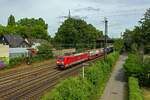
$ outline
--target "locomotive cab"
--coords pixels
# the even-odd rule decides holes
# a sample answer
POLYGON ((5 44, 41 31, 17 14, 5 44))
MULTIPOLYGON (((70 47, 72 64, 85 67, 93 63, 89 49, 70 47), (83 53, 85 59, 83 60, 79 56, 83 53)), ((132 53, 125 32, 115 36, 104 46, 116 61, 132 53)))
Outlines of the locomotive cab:
POLYGON ((56 61, 57 66, 61 66, 59 67, 63 66, 62 67, 64 66, 64 62, 65 58, 60 56, 61 57, 57 57, 57 63, 56 61))

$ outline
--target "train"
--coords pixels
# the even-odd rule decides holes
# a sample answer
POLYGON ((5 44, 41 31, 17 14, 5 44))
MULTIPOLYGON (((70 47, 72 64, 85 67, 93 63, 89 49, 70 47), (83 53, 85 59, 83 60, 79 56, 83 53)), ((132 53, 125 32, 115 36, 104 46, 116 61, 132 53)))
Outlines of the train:
POLYGON ((88 60, 96 59, 97 58, 104 55, 104 52, 108 53, 113 52, 113 47, 111 46, 112 47, 108 47, 104 49, 105 48, 91 50, 87 51, 87 52, 75 54, 64 56, 58 56, 56 60, 56 65, 59 67, 57 68, 64 69, 65 69, 76 64, 78 64, 88 60))

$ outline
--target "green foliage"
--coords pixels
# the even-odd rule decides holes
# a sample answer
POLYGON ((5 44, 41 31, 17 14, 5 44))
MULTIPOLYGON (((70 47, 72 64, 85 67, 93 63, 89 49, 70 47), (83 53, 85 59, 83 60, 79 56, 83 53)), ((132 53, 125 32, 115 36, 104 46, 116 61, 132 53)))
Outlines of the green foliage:
POLYGON ((124 66, 125 71, 128 76, 130 76, 138 78, 140 82, 142 85, 147 84, 149 84, 150 83, 150 79, 149 75, 150 67, 149 68, 150 62, 149 64, 150 60, 150 59, 145 59, 143 63, 142 61, 138 55, 136 54, 129 54, 128 58, 125 63, 124 66))
POLYGON ((143 63, 144 70, 144 74, 143 78, 144 82, 143 81, 144 85, 149 85, 150 83, 150 57, 146 57, 144 60, 144 65, 143 63))
POLYGON ((77 78, 69 78, 65 80, 60 83, 52 93, 53 94, 48 94, 44 96, 41 100, 88 100, 89 96, 90 96, 90 92, 89 92, 91 88, 89 84, 86 80, 84 80, 77 78))
POLYGON ((20 31, 17 33, 21 32, 22 33, 24 37, 31 37, 29 38, 33 37, 36 38, 47 39, 48 35, 47 28, 48 30, 48 26, 42 18, 37 19, 31 18, 32 19, 24 18, 22 19, 20 19, 17 23, 18 27, 19 26, 17 31, 20 31))
POLYGON ((103 61, 98 61, 97 63, 92 65, 92 66, 87 68, 85 71, 85 76, 91 85, 92 87, 91 93, 91 97, 88 99, 91 100, 91 99, 94 100, 98 99, 103 92, 104 89, 107 81, 109 77, 110 73, 112 70, 112 68, 116 61, 119 55, 119 53, 117 52, 113 52, 115 53, 110 53, 112 54, 108 55, 107 59, 107 63, 102 60, 103 61))
POLYGON ((52 58, 53 56, 52 49, 52 45, 51 47, 50 43, 44 43, 39 46, 38 47, 38 55, 45 59, 52 58))
POLYGON ((87 47, 92 48, 96 45, 95 42, 95 41, 98 37, 102 36, 102 32, 97 30, 95 27, 90 24, 88 24, 84 21, 79 19, 68 18, 68 19, 64 21, 64 22, 60 27, 57 32, 55 37, 54 40, 56 44, 57 45, 55 46, 60 45, 65 48, 70 48, 74 47, 78 49, 79 48, 83 48, 87 47))
POLYGON ((115 50, 119 51, 120 53, 123 48, 124 43, 122 39, 116 39, 114 43, 114 46, 115 50))
POLYGON ((13 15, 10 15, 8 19, 8 23, 7 26, 15 26, 16 25, 15 18, 13 15))
POLYGON ((50 41, 51 39, 51 38, 48 34, 48 24, 46 24, 44 20, 42 18, 36 19, 32 18, 28 19, 30 18, 25 18, 21 19, 16 22, 15 21, 15 17, 11 15, 10 16, 8 19, 8 25, 6 27, 1 25, 0 26, 0 35, 6 34, 19 35, 25 38, 35 38, 44 39, 50 41))
POLYGON ((141 60, 140 60, 138 55, 130 54, 129 54, 128 58, 125 63, 124 65, 125 71, 126 72, 128 76, 133 76, 137 77, 140 76, 140 73, 143 72, 142 64, 141 60))
POLYGON ((71 78, 64 80, 58 84, 56 88, 51 92, 50 92, 44 96, 43 96, 41 100, 95 100, 99 99, 100 96, 103 92, 105 86, 110 74, 112 68, 111 64, 112 66, 116 61, 119 55, 119 53, 115 52, 109 55, 108 56, 108 62, 110 63, 105 63, 103 60, 101 61, 96 62, 96 64, 93 64, 89 67, 85 69, 85 76, 84 80, 82 77, 75 78, 71 78), (110 60, 112 61, 109 61, 110 60))
POLYGON ((140 25, 138 26, 134 26, 136 27, 132 30, 126 30, 124 33, 124 37, 125 45, 127 50, 131 50, 131 48, 132 44, 136 43, 138 48, 142 48, 140 47, 142 46, 146 47, 144 48, 146 51, 146 53, 150 53, 147 49, 148 49, 149 46, 148 46, 150 42, 150 8, 149 8, 144 15, 144 18, 140 20, 140 25))
POLYGON ((0 57, 0 61, 3 61, 7 66, 9 63, 9 58, 7 57, 0 57))
POLYGON ((142 93, 139 86, 138 79, 133 77, 129 77, 129 83, 128 81, 129 89, 129 100, 144 100, 142 94, 142 93))
POLYGON ((27 58, 24 57, 16 57, 18 58, 13 58, 9 60, 9 67, 12 67, 20 64, 26 61, 25 59, 27 58))
POLYGON ((150 44, 148 44, 144 46, 144 53, 147 54, 150 52, 150 44))
POLYGON ((134 42, 131 46, 131 53, 135 54, 138 53, 138 45, 135 43, 134 42))

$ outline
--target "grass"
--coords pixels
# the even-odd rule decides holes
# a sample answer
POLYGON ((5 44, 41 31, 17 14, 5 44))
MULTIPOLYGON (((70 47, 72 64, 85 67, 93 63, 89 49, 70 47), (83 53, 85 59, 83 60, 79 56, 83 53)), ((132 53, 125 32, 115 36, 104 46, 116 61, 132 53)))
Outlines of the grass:
POLYGON ((142 87, 142 89, 144 100, 150 100, 150 87, 142 87))

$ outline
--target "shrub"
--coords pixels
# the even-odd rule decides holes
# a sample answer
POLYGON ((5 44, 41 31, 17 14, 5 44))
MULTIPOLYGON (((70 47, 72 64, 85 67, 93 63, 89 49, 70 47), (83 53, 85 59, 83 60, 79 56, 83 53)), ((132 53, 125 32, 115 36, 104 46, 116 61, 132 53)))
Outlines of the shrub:
POLYGON ((24 57, 16 57, 18 58, 14 58, 10 59, 9 64, 10 67, 18 65, 24 62, 26 58, 24 57))
POLYGON ((138 77, 139 76, 141 72, 143 72, 142 64, 140 60, 138 59, 139 57, 137 55, 131 54, 128 56, 128 58, 125 63, 124 66, 125 71, 128 76, 133 76, 138 77))
POLYGON ((123 50, 123 46, 124 42, 123 39, 116 39, 114 43, 114 46, 115 50, 121 52, 123 50))
POLYGON ((88 82, 86 81, 88 80, 85 80, 81 79, 81 80, 78 78, 69 78, 63 81, 58 85, 54 91, 52 91, 52 94, 48 94, 44 96, 41 100, 88 100, 89 96, 90 96, 90 92, 89 92, 91 88, 88 82))
POLYGON ((143 100, 142 94, 139 86, 138 79, 133 77, 129 77, 128 83, 129 87, 129 100, 143 100))
POLYGON ((128 58, 125 63, 124 66, 125 71, 128 76, 130 77, 130 76, 138 78, 140 82, 140 84, 144 85, 145 84, 149 84, 150 83, 150 79, 149 74, 150 68, 149 64, 150 65, 149 61, 150 63, 150 61, 147 60, 149 59, 145 59, 144 63, 143 63, 138 55, 134 54, 130 54, 128 57, 128 58))
POLYGON ((52 58, 53 56, 52 50, 52 46, 48 43, 44 43, 39 46, 38 47, 38 57, 40 58, 47 59, 48 58, 52 58))
POLYGON ((7 57, 0 57, 0 61, 3 61, 7 66, 9 63, 9 58, 7 57))
POLYGON ((143 77, 142 77, 144 81, 143 84, 145 85, 149 85, 150 83, 150 57, 146 57, 144 60, 144 64, 143 65, 144 67, 143 72, 144 70, 143 74, 144 73, 143 77))

